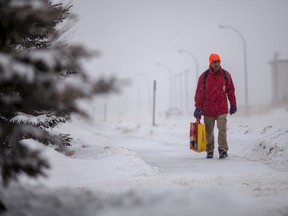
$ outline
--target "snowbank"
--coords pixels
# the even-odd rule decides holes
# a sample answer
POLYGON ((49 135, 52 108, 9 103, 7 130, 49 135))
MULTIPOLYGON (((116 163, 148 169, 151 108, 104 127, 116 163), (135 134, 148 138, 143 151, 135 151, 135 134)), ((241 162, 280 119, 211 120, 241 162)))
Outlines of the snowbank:
POLYGON ((178 215, 203 215, 240 216, 245 215, 262 216, 269 215, 259 206, 255 206, 255 200, 243 195, 239 198, 239 194, 222 191, 221 188, 210 187, 200 188, 202 187, 174 188, 167 189, 161 188, 148 188, 135 190, 133 189, 121 192, 94 191, 94 192, 79 189, 69 190, 65 189, 53 190, 49 190, 43 187, 27 187, 13 186, 11 190, 7 191, 1 191, 1 196, 4 200, 11 199, 7 204, 9 211, 2 215, 9 216, 24 216, 39 215, 44 216, 48 215, 61 216, 65 215, 76 216, 93 216, 97 215, 102 216, 116 216, 123 215, 127 216, 148 215, 152 216, 161 215, 173 216, 178 215))
MULTIPOLYGON (((41 147, 43 155, 50 160, 52 169, 47 173, 49 177, 33 181, 22 177, 21 184, 13 183, 8 189, 0 188, 1 200, 7 207, 7 212, 3 216, 63 215, 78 216, 102 215, 109 216, 124 215, 128 216, 157 215, 190 215, 212 215, 231 216, 244 215, 263 216, 286 215, 288 211, 288 198, 284 195, 288 193, 287 170, 288 115, 286 111, 280 111, 267 116, 244 118, 231 117, 229 120, 228 133, 230 147, 228 160, 224 161, 218 160, 207 162, 203 155, 191 152, 188 148, 188 128, 190 119, 183 118, 153 126, 131 122, 107 123, 103 125, 88 123, 75 118, 71 123, 63 125, 59 130, 64 133, 70 133, 73 137, 73 145, 65 149, 54 150, 54 147, 41 147), (160 152, 159 143, 165 147, 165 151, 158 158, 163 164, 162 156, 173 155, 187 160, 188 166, 183 168, 185 172, 166 173, 146 162, 135 152, 127 146, 133 145, 134 140, 141 149, 150 148, 148 141, 160 152), (282 170, 279 174, 271 169, 250 160, 262 162, 282 170), (117 145, 112 141, 121 135, 122 139, 117 145), (174 151, 179 147, 184 150, 185 154, 174 151), (137 139, 128 139, 124 137, 137 137, 137 139), (196 171, 197 166, 204 166, 201 172, 201 167, 196 171), (191 154, 194 158, 191 166, 191 154), (255 167, 246 168, 251 165, 255 167)), ((36 142, 31 142, 31 148, 37 148, 36 142)))

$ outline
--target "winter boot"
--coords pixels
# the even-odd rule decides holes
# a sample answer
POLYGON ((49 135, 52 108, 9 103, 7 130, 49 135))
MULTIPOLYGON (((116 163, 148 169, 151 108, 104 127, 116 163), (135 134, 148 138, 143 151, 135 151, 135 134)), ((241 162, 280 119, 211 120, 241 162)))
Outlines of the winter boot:
POLYGON ((226 158, 228 155, 226 151, 221 150, 220 152, 219 150, 219 158, 222 159, 226 158))
POLYGON ((212 159, 213 158, 213 154, 215 153, 211 152, 208 152, 206 158, 208 159, 212 159))

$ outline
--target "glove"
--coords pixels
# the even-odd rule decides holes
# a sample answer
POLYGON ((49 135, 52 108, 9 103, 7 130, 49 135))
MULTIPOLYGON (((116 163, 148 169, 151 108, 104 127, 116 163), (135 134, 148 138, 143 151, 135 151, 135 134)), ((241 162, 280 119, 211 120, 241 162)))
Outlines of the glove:
POLYGON ((229 114, 230 112, 230 115, 234 114, 235 112, 236 114, 237 108, 236 106, 231 106, 230 109, 229 114))
POLYGON ((194 117, 199 119, 200 120, 201 119, 201 115, 202 111, 198 108, 196 108, 194 112, 194 117))

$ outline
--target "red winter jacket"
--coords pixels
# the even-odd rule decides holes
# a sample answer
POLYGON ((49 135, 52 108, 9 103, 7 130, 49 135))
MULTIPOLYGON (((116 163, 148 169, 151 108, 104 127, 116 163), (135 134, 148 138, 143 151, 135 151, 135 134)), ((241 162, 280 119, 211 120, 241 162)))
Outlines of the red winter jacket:
POLYGON ((232 78, 230 73, 226 71, 227 76, 228 80, 227 87, 226 86, 226 81, 223 75, 221 67, 216 74, 215 74, 210 67, 209 72, 206 81, 206 89, 204 92, 204 76, 205 72, 202 73, 199 78, 197 88, 195 94, 195 107, 202 110, 202 115, 209 117, 217 117, 223 114, 228 114, 228 104, 227 97, 230 103, 230 106, 236 106, 235 90, 232 78))

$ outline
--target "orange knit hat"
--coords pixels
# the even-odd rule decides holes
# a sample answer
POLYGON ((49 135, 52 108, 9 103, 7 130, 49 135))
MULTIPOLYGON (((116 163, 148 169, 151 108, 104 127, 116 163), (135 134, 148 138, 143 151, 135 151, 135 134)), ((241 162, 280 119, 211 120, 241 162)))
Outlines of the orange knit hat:
POLYGON ((217 54, 211 54, 209 58, 209 64, 210 64, 215 61, 219 61, 217 60, 221 61, 220 56, 217 54))

